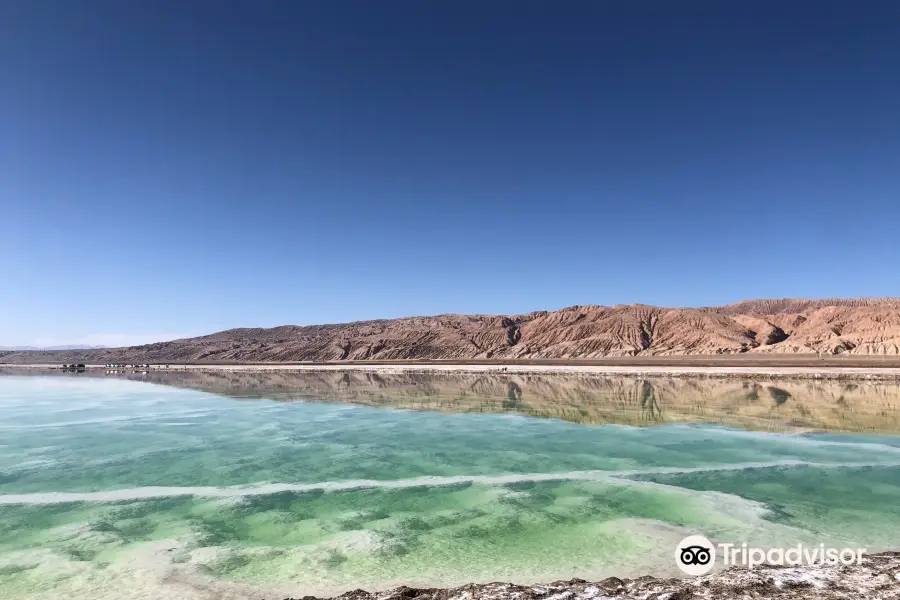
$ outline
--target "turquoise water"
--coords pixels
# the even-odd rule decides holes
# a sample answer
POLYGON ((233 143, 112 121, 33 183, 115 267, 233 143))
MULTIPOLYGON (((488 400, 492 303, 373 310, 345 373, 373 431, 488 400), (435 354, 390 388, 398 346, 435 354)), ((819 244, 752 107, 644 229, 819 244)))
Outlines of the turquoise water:
POLYGON ((684 424, 655 426, 589 425, 503 414, 447 414, 326 403, 236 399, 207 393, 116 379, 6 376, 0 384, 0 598, 205 598, 213 591, 221 597, 254 598, 380 588, 402 584, 432 586, 501 579, 527 582, 560 578, 675 574, 671 551, 680 539, 695 532, 717 540, 764 546, 806 543, 885 549, 900 546, 900 436, 758 433, 723 427, 684 424))

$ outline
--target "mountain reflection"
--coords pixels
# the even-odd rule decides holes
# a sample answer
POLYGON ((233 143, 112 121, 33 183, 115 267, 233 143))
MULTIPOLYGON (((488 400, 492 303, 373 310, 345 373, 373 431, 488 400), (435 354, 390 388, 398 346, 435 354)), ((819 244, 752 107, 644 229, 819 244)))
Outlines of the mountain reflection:
POLYGON ((838 431, 868 433, 900 433, 900 383, 869 381, 823 381, 807 379, 683 378, 583 375, 419 372, 383 373, 360 371, 262 371, 189 370, 185 371, 153 371, 143 374, 108 374, 99 376, 125 378, 203 391, 235 398, 262 398, 283 401, 315 401, 417 410, 477 413, 508 413, 594 424, 655 425, 665 423, 704 423, 774 431, 838 431))

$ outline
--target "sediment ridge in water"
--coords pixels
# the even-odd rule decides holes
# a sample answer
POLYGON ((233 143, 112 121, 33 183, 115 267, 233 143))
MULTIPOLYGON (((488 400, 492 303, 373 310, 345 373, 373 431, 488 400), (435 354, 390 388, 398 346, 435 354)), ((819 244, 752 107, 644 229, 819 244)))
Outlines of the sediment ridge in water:
MULTIPOLYGON (((434 588, 428 589, 401 587, 389 591, 373 593, 358 589, 338 596, 334 600, 600 600, 608 599, 627 600, 743 600, 749 598, 788 600, 854 600, 863 599, 894 600, 900 598, 900 551, 867 555, 860 565, 821 565, 790 567, 760 566, 753 569, 736 568, 692 579, 661 579, 646 577, 630 580, 613 577, 597 582, 589 582, 579 579, 527 586, 504 583, 473 584, 447 589, 434 588)), ((301 600, 319 600, 310 595, 301 600)))

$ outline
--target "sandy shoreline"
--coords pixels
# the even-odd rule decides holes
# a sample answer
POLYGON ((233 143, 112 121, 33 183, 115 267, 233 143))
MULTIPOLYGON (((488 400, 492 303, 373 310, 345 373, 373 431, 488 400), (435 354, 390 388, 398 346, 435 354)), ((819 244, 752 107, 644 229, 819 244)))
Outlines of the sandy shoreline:
MULTIPOLYGON (((772 377, 823 379, 880 379, 891 380, 900 379, 900 367, 852 366, 843 367, 829 366, 796 366, 792 365, 774 366, 757 365, 745 366, 733 365, 715 366, 667 365, 652 366, 646 365, 565 365, 477 364, 412 363, 392 364, 379 363, 367 364, 356 363, 346 364, 325 363, 319 364, 276 364, 182 364, 152 365, 142 368, 127 367, 126 371, 202 371, 267 372, 298 371, 302 372, 357 371, 388 374, 409 373, 438 373, 547 374, 614 375, 672 377, 772 377)), ((64 372, 57 364, 0 364, 0 370, 10 371, 57 370, 64 372)), ((112 370, 103 365, 87 364, 85 370, 112 370)))

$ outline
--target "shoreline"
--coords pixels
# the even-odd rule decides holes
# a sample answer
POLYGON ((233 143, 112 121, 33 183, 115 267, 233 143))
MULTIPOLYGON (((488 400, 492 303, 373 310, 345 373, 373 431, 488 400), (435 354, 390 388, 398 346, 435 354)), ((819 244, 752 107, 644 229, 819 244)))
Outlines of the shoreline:
MULTIPOLYGON (((418 373, 519 374, 549 374, 650 377, 743 378, 755 378, 759 377, 778 378, 839 380, 846 379, 875 380, 900 380, 900 367, 859 366, 753 365, 645 365, 612 364, 600 365, 568 364, 528 364, 497 363, 489 364, 443 363, 411 363, 317 363, 193 364, 189 363, 120 368, 110 368, 103 365, 86 364, 83 370, 128 373, 147 371, 196 372, 330 372, 352 371, 385 374, 418 373)), ((0 364, 0 371, 58 371, 62 373, 72 373, 56 364, 0 364)))
MULTIPOLYGON (((503 583, 471 584, 453 588, 412 588, 404 586, 380 592, 353 590, 326 600, 607 600, 613 598, 621 600, 743 600, 749 598, 792 600, 834 600, 852 598, 876 598, 880 600, 900 600, 900 551, 866 555, 860 565, 837 565, 821 564, 798 566, 780 566, 762 565, 753 569, 735 567, 694 578, 659 579, 649 575, 631 580, 612 577, 593 583, 581 579, 563 580, 545 584, 523 585, 503 583)), ((313 596, 304 596, 301 600, 321 600, 313 596)))

